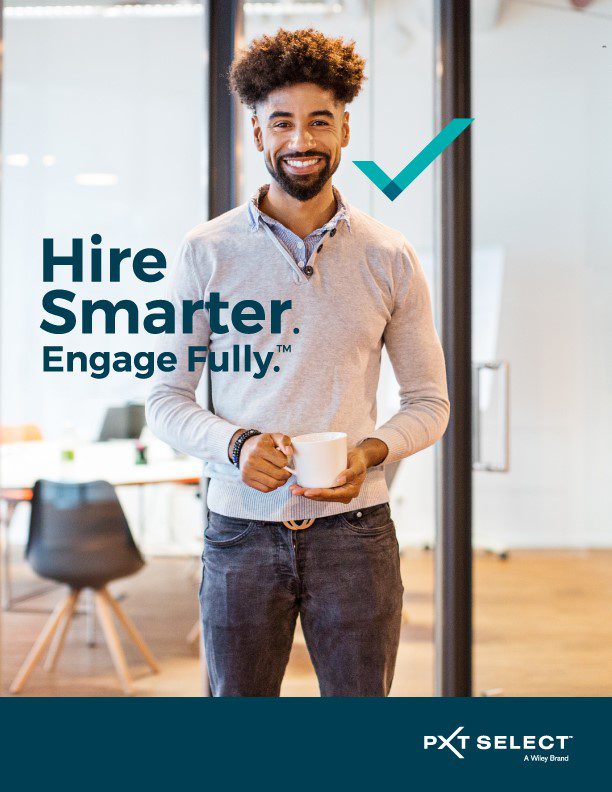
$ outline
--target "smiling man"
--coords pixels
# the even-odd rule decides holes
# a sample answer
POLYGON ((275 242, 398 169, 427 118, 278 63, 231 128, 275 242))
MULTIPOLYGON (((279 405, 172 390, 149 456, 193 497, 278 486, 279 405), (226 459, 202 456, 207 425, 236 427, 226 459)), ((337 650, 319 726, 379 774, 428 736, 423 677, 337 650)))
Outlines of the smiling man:
POLYGON ((170 297, 179 310, 184 300, 203 299, 216 292, 231 305, 245 297, 265 305, 274 299, 291 305, 275 335, 265 332, 244 336, 235 330, 217 333, 203 310, 194 318, 193 333, 177 333, 161 344, 180 358, 174 373, 159 373, 146 405, 151 428, 174 448, 204 459, 210 480, 200 596, 205 649, 213 696, 279 696, 298 614, 323 696, 386 696, 390 690, 398 648, 403 591, 397 543, 383 467, 429 447, 442 436, 450 416, 443 353, 434 327, 428 286, 416 253, 402 235, 350 205, 331 182, 350 137, 348 105, 358 94, 364 78, 364 61, 350 44, 313 30, 281 31, 257 40, 233 62, 231 86, 252 112, 254 142, 272 178, 247 203, 192 230, 185 239, 173 275, 170 297), (348 466, 329 489, 304 489, 285 468, 292 454, 291 436, 320 431, 346 431, 349 442, 348 466), (245 340, 262 356, 280 344, 290 347, 260 381, 243 371, 212 373, 214 414, 197 403, 195 393, 203 368, 187 366, 187 348, 196 342, 220 353, 245 340), (386 347, 400 387, 400 409, 391 419, 376 429, 376 398, 382 345, 386 347))

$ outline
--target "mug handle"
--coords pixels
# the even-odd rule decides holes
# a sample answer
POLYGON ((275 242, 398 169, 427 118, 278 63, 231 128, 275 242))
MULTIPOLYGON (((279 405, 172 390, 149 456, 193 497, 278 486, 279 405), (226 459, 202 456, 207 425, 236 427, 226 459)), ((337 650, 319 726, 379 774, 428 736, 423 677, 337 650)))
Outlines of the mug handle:
MULTIPOLYGON (((295 470, 287 466, 285 466, 282 468, 289 472, 293 475, 297 476, 297 474, 295 470)), ((276 447, 276 450, 281 450, 280 447, 276 447)))

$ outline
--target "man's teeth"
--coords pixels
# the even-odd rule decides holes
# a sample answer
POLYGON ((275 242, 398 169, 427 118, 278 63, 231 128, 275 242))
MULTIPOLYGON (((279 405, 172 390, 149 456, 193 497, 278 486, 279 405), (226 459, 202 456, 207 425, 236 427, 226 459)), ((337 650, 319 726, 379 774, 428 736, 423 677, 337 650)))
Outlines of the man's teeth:
POLYGON ((320 158, 315 158, 308 160, 294 160, 288 159, 286 160, 287 164, 293 167, 299 168, 311 166, 317 163, 320 158))

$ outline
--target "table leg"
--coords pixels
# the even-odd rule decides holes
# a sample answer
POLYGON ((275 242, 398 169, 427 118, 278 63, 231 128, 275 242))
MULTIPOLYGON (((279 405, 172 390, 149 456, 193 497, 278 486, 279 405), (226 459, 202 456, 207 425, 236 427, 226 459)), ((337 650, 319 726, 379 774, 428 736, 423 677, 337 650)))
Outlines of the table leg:
POLYGON ((1 567, 0 574, 2 585, 1 597, 2 603, 2 609, 6 611, 10 609, 12 602, 11 571, 11 564, 9 534, 10 523, 14 514, 16 506, 16 502, 12 501, 3 501, 1 505, 0 524, 0 559, 1 567))
POLYGON ((144 543, 145 530, 146 526, 146 510, 145 485, 142 484, 138 486, 139 496, 139 517, 138 524, 139 522, 138 532, 141 545, 144 543))
POLYGON ((181 486, 172 485, 168 490, 168 495, 166 502, 168 505, 168 509, 166 515, 168 522, 168 535, 169 543, 173 549, 176 545, 176 540, 175 521, 174 517, 176 509, 175 508, 177 491, 181 491, 181 486))

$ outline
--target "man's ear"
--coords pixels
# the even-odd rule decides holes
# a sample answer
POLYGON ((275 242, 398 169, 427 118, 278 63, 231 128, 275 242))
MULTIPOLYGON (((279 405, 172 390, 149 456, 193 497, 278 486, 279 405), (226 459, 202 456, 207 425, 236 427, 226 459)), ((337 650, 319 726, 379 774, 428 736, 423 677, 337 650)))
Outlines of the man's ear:
POLYGON ((341 147, 345 147, 348 145, 350 138, 350 127, 349 123, 350 117, 348 111, 345 111, 343 116, 341 134, 341 147))
POLYGON ((253 114, 251 118, 253 129, 254 140, 256 148, 260 153, 264 150, 262 136, 262 131, 257 115, 253 114))

